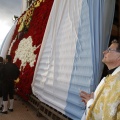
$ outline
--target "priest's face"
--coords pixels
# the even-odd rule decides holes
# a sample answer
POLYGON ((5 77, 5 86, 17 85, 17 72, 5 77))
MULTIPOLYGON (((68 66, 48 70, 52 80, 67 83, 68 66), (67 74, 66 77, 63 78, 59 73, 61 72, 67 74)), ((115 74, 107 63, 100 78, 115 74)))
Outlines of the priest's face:
POLYGON ((108 67, 109 69, 109 66, 112 66, 113 68, 118 66, 114 66, 119 62, 120 62, 120 53, 118 50, 117 52, 118 43, 112 43, 108 49, 103 52, 104 58, 103 57, 102 62, 106 64, 108 67))

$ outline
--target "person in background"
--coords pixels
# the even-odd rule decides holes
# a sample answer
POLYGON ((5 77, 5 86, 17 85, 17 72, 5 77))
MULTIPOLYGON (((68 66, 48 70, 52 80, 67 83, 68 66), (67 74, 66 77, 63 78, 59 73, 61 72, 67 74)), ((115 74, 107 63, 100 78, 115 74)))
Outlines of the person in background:
POLYGON ((3 65, 3 59, 4 58, 0 57, 0 110, 2 110, 2 81, 3 77, 2 73, 3 65))
POLYGON ((3 71, 3 84, 2 88, 3 100, 3 109, 1 113, 6 114, 8 113, 8 110, 12 112, 13 112, 14 95, 14 80, 16 80, 19 76, 19 72, 20 74, 18 67, 14 64, 12 62, 12 57, 10 55, 6 55, 6 63, 4 65, 2 73, 3 71), (10 100, 10 105, 8 109, 8 95, 10 100))
POLYGON ((120 120, 120 43, 115 40, 114 40, 108 49, 103 52, 104 57, 102 60, 103 63, 106 64, 109 70, 108 73, 108 75, 102 79, 100 83, 96 89, 94 93, 90 94, 86 93, 85 91, 81 91, 80 96, 82 100, 86 105, 86 111, 83 116, 81 120, 120 120))

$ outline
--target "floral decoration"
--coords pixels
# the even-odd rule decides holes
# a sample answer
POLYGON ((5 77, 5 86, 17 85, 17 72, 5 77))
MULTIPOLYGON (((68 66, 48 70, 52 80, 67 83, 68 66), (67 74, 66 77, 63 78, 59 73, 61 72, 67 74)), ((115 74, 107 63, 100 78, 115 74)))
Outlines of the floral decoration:
POLYGON ((20 69, 21 70, 19 78, 20 79, 19 83, 16 83, 17 94, 21 96, 24 100, 28 100, 29 99, 29 95, 32 94, 31 88, 31 84, 33 79, 34 72, 37 60, 41 45, 44 33, 48 19, 51 9, 53 2, 53 0, 36 0, 30 7, 29 9, 22 14, 18 20, 16 27, 16 28, 12 37, 11 45, 10 45, 8 53, 9 54, 13 57, 13 60, 20 69))

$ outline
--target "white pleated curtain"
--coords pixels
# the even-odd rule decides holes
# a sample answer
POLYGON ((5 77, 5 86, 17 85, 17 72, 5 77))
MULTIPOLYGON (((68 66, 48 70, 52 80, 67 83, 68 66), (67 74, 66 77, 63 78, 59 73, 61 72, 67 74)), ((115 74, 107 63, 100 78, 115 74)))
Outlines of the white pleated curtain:
POLYGON ((102 65, 101 61, 102 57, 102 51, 107 47, 110 35, 114 13, 115 0, 58 0, 54 0, 53 6, 51 11, 47 25, 42 44, 35 71, 32 86, 33 94, 45 103, 56 109, 74 120, 80 120, 83 114, 85 109, 85 105, 81 101, 79 94, 80 90, 84 90, 87 92, 93 91, 96 87, 100 79, 102 71, 102 65))

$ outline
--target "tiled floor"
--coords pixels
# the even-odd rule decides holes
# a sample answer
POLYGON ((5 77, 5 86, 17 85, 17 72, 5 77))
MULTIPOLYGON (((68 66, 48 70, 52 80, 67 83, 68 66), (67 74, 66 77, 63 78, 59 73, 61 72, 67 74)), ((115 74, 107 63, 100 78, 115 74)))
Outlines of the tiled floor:
POLYGON ((28 103, 22 100, 20 97, 16 96, 15 95, 14 107, 14 111, 12 112, 8 112, 8 114, 1 114, 0 112, 0 120, 47 120, 43 117, 39 117, 35 114, 37 113, 35 109, 28 103))

